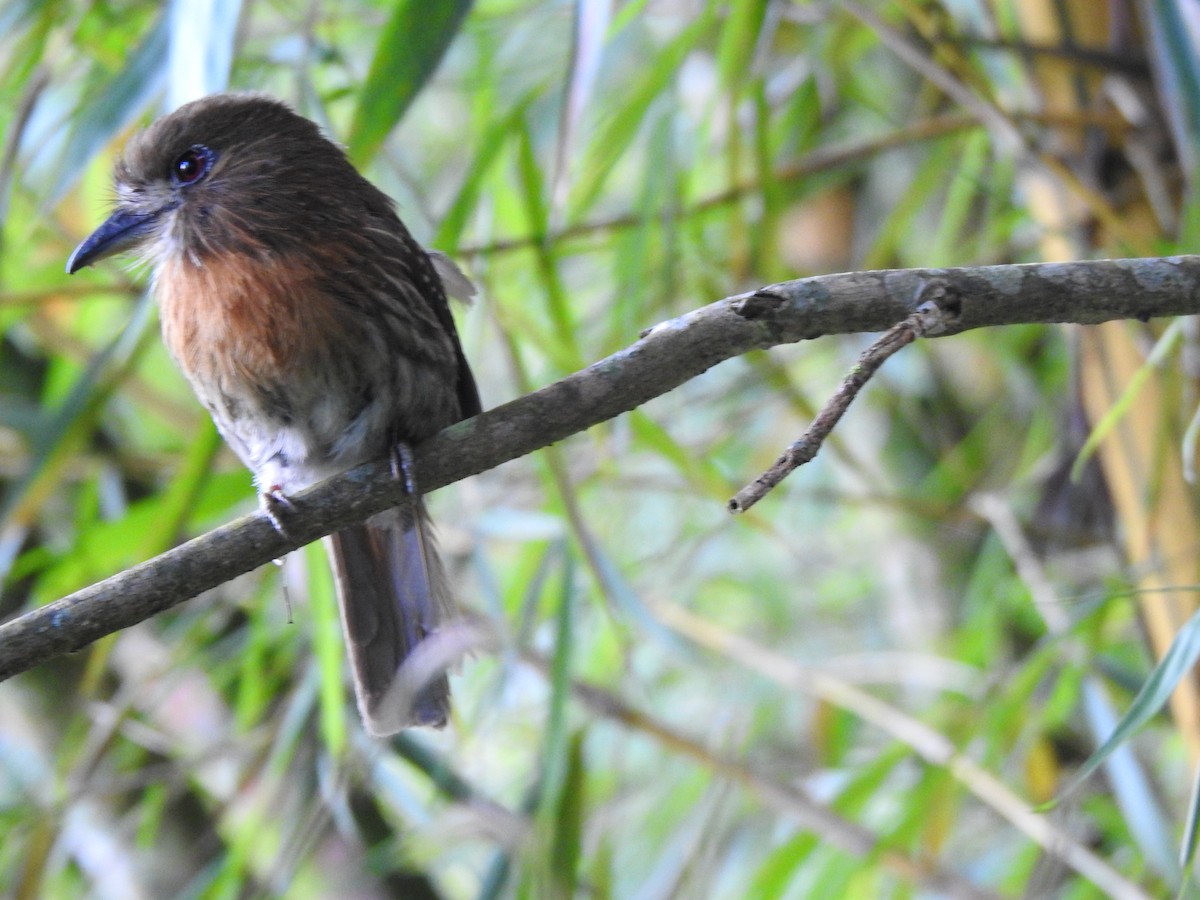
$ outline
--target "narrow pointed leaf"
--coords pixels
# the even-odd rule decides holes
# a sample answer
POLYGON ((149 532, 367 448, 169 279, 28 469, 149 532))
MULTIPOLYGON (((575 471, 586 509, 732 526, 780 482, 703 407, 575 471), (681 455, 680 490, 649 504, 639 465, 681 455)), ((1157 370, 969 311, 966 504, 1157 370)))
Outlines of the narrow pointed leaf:
POLYGON ((1059 797, 1070 793, 1091 775, 1109 756, 1118 747, 1161 710, 1180 681, 1200 659, 1200 611, 1197 611, 1180 630, 1166 653, 1150 675, 1111 735, 1088 759, 1059 797))
POLYGON ((352 120, 348 145, 349 156, 359 166, 374 156, 393 127, 398 123, 438 66, 472 4, 471 0, 446 0, 436 3, 424 3, 417 0, 400 0, 393 7, 391 15, 378 44, 352 120))

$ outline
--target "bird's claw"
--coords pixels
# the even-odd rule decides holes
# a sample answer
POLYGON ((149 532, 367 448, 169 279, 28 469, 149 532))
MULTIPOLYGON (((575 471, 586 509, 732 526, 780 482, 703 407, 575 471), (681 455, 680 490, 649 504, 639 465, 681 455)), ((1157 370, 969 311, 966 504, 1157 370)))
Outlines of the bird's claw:
POLYGON ((411 446, 401 441, 392 445, 391 454, 391 468, 393 478, 398 481, 403 481, 406 493, 410 496, 416 496, 418 492, 414 472, 414 464, 411 446))
POLYGON ((287 539, 291 538, 284 521, 284 517, 295 511, 295 505, 292 501, 283 491, 281 486, 273 485, 259 494, 260 507, 263 513, 271 522, 276 531, 283 537, 287 539))

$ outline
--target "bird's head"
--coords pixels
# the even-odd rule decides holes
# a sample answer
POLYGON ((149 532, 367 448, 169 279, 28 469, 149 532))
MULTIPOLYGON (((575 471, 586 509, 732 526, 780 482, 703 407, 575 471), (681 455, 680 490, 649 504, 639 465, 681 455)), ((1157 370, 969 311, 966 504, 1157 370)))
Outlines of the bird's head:
POLYGON ((258 94, 218 94, 184 105, 131 139, 114 171, 116 206, 108 219, 74 250, 66 266, 69 274, 121 251, 134 251, 154 265, 173 259, 187 259, 200 266, 210 253, 231 251, 259 256, 295 249, 319 237, 322 230, 361 218, 364 184, 370 201, 377 194, 350 165, 340 148, 322 136, 317 126, 281 102, 258 94), (347 197, 359 197, 358 213, 345 202, 347 197))

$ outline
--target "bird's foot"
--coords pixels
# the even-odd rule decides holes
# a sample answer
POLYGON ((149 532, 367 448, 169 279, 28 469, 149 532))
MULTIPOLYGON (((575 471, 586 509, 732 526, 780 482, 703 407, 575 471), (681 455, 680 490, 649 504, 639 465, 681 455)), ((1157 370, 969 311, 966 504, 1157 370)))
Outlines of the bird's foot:
POLYGON ((395 480, 403 482, 406 493, 410 496, 416 496, 418 492, 415 477, 412 450, 410 445, 402 441, 398 441, 391 447, 391 465, 392 475, 395 480))
POLYGON ((266 490, 259 493, 259 501, 261 510, 270 521, 277 532, 283 537, 289 539, 291 538, 284 520, 286 516, 294 512, 296 508, 294 503, 283 491, 281 485, 273 485, 266 490))

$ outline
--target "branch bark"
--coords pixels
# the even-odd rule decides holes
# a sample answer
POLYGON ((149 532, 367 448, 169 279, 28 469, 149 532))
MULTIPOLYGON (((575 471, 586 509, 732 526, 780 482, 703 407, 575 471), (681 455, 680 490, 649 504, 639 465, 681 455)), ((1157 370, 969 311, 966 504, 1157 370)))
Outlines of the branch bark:
MULTIPOLYGON (((921 283, 938 278, 961 297, 962 309, 944 336, 975 328, 1023 323, 1093 323, 1200 313, 1200 256, 940 269, 891 270, 828 275, 781 283, 714 303, 648 329, 635 344, 555 383, 446 430, 414 450, 415 472, 421 489, 428 492, 537 450, 634 408, 669 391, 720 362, 753 350, 835 334, 882 331, 914 313, 921 283)), ((241 518, 150 560, 0 626, 0 681, 134 624, 347 525, 403 502, 403 486, 394 480, 387 460, 361 466, 297 494, 285 540, 261 513, 241 518)))

